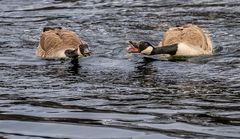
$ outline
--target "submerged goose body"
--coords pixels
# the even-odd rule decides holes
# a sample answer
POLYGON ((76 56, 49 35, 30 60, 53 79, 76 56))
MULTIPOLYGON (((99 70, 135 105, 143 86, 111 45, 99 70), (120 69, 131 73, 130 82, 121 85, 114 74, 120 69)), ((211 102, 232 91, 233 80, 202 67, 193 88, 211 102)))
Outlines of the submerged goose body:
POLYGON ((36 51, 36 56, 41 57, 39 58, 49 59, 68 58, 76 58, 90 55, 90 51, 87 44, 82 41, 75 32, 59 27, 51 28, 47 27, 45 28, 44 28, 42 33, 41 34, 39 44, 36 51))
POLYGON ((210 38, 206 31, 195 25, 189 24, 183 26, 170 28, 167 32, 165 32, 162 40, 157 47, 152 47, 154 46, 147 42, 137 42, 129 41, 130 43, 130 47, 127 52, 134 53, 140 53, 148 55, 163 54, 168 54, 178 56, 191 56, 208 55, 212 55, 213 53, 212 43, 210 38))

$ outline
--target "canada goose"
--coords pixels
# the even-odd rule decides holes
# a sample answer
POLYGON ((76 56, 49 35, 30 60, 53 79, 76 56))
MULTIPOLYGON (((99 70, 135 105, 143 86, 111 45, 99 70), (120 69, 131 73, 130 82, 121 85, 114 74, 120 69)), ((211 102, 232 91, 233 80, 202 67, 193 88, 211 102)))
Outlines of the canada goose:
POLYGON ((165 33, 162 40, 159 44, 158 47, 155 47, 148 42, 140 41, 142 42, 137 42, 129 41, 130 44, 128 50, 129 53, 141 53, 147 55, 164 54, 168 54, 178 56, 191 56, 208 55, 212 55, 213 53, 212 43, 209 36, 204 30, 199 27, 195 25, 189 24, 179 27, 175 27, 171 28, 166 32, 165 33))
POLYGON ((78 36, 77 34, 72 31, 65 29, 64 29, 61 27, 45 27, 42 32, 40 37, 40 41, 36 51, 36 56, 37 56, 41 58, 49 59, 68 58, 74 58, 90 56, 90 51, 87 44, 82 41, 78 36))

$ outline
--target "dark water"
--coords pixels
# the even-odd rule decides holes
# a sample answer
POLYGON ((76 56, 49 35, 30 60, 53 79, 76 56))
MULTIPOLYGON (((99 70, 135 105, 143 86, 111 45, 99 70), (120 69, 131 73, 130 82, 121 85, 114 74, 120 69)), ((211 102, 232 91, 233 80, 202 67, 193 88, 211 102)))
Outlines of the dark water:
POLYGON ((200 0, 196 1, 190 0, 183 1, 173 0, 147 0, 81 0, 0 0, 0 117, 0 138, 61 138, 134 139, 142 139, 149 138, 153 139, 192 138, 240 138, 240 14, 240 2, 232 0, 200 0), (183 24, 185 23, 195 23, 208 30, 213 40, 215 52, 215 56, 190 58, 185 61, 154 60, 138 55, 126 54, 127 40, 147 40, 157 45, 163 34, 169 27, 183 24), (39 34, 44 26, 62 26, 74 30, 89 43, 94 55, 88 58, 83 58, 77 63, 67 61, 41 60, 35 57, 35 50, 38 44, 39 34))

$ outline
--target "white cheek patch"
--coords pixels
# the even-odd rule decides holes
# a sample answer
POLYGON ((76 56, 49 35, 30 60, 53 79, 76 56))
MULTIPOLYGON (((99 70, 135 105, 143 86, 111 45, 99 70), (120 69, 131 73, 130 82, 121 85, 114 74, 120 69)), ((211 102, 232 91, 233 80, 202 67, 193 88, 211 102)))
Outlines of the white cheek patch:
POLYGON ((153 49, 154 48, 150 46, 148 47, 142 51, 141 52, 142 54, 149 55, 152 53, 153 49))

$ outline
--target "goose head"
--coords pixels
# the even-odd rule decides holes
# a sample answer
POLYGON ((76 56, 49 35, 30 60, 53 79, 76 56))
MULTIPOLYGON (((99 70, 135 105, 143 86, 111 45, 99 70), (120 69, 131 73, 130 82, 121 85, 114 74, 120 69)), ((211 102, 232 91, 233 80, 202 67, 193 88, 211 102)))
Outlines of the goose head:
POLYGON ((80 44, 78 48, 74 49, 69 49, 65 50, 64 55, 65 53, 66 57, 72 58, 85 57, 90 56, 91 54, 91 52, 87 44, 80 44))
POLYGON ((155 48, 154 49, 153 45, 148 42, 143 41, 137 42, 129 41, 129 46, 127 50, 129 53, 141 53, 147 55, 151 55, 151 54, 155 48))
POLYGON ((92 55, 91 54, 91 52, 88 45, 86 44, 83 44, 79 45, 79 50, 81 55, 85 57, 92 55))

